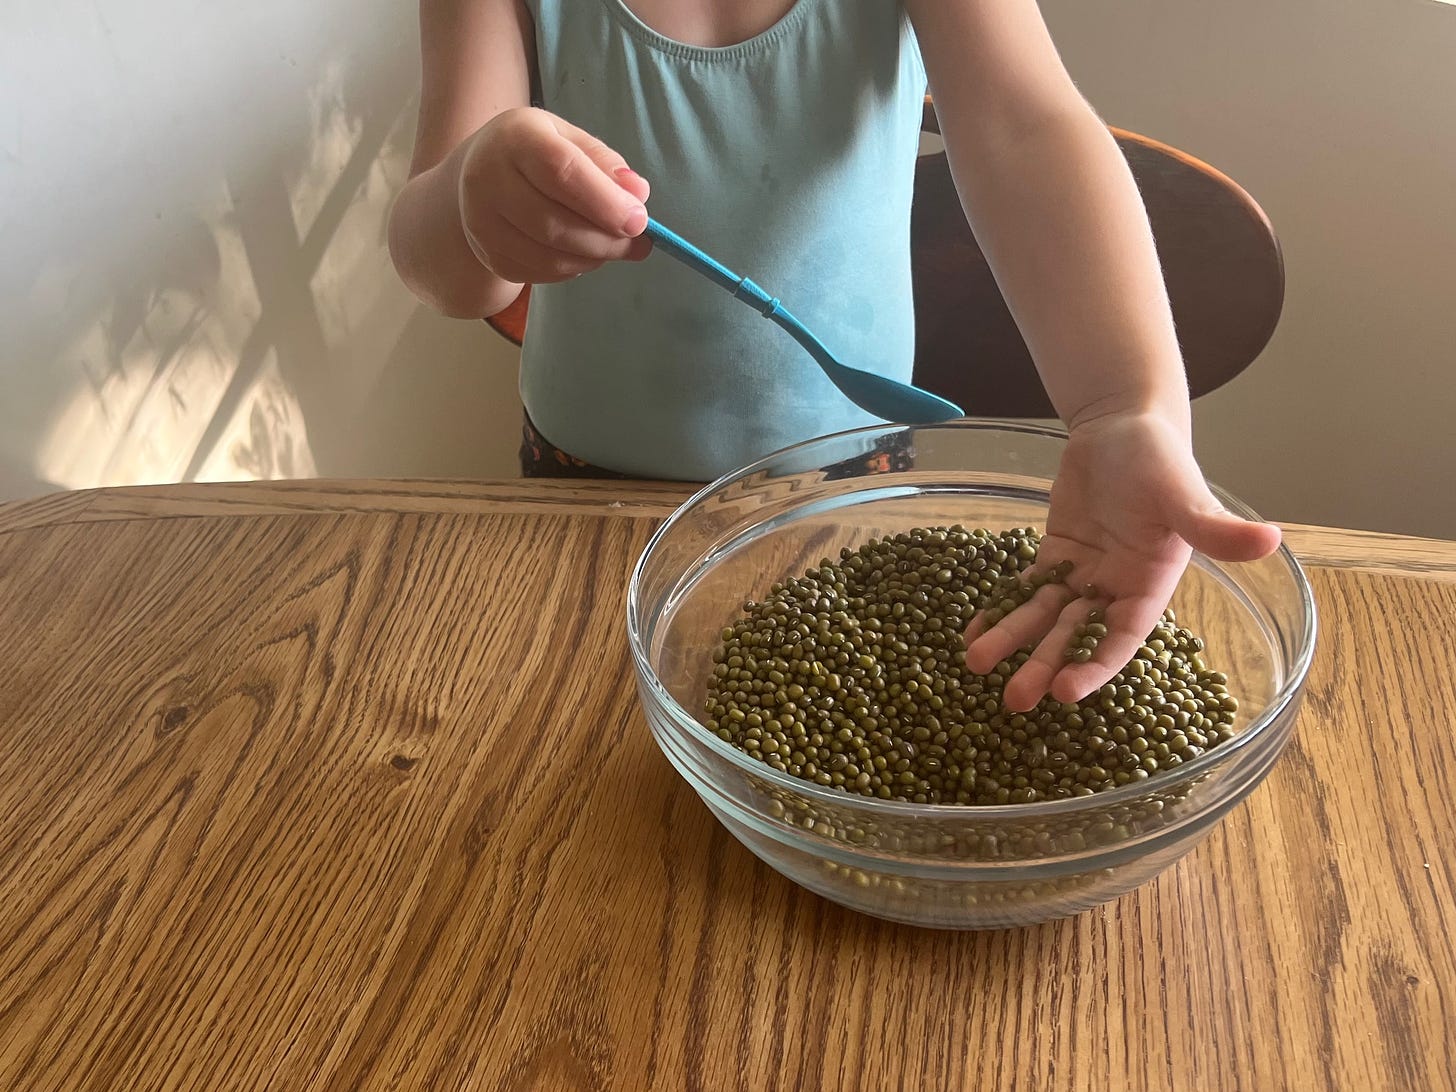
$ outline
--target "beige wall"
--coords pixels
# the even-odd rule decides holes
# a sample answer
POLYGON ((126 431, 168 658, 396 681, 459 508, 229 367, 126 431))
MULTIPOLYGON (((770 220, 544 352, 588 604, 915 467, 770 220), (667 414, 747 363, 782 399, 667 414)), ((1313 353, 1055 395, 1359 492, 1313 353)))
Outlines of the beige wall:
POLYGON ((1249 372, 1198 404, 1199 448, 1207 473, 1271 517, 1456 538, 1456 201, 1456 9, 1427 0, 1117 0, 1042 0, 1043 10, 1078 85, 1109 121, 1180 146, 1229 172, 1262 203, 1283 240, 1288 278, 1286 309, 1274 341, 1249 372))
MULTIPOLYGON (((513 353, 480 326, 430 316, 396 284, 382 246, 384 214, 405 170, 414 111, 415 49, 412 5, 372 0, 323 0, 302 6, 271 0, 213 9, 171 0, 117 0, 105 6, 65 0, 0 16, 0 497, 111 483, 301 475, 489 476, 513 473, 518 424, 513 353)), ((1210 475, 1272 517, 1456 536, 1450 421, 1456 416, 1456 11, 1427 0, 1232 0, 1216 5, 1148 0, 1043 0, 1072 72, 1107 119, 1186 147, 1239 177, 1268 209, 1286 244, 1290 281, 1287 315, 1274 343, 1251 372, 1199 406, 1200 450, 1210 475)))

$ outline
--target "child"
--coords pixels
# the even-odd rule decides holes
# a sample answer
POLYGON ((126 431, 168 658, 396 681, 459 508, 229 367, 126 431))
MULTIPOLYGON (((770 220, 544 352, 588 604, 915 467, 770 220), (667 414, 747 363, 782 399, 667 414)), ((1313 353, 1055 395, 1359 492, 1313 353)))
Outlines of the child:
POLYGON ((451 317, 490 317, 533 285, 521 380, 529 436, 577 467, 641 477, 707 480, 799 440, 876 422, 843 399, 787 335, 671 260, 644 261, 648 194, 656 218, 779 296, 854 363, 909 382, 914 352, 908 217, 922 103, 928 80, 963 204, 1070 436, 1053 494, 1039 563, 1074 562, 1073 586, 1051 585, 990 630, 967 633, 969 667, 982 673, 1023 645, 1037 649, 1004 690, 1007 707, 1025 712, 1044 696, 1077 701, 1120 670, 1158 620, 1194 548, 1224 560, 1255 560, 1278 547, 1278 529, 1227 514, 1207 489, 1192 452, 1189 396, 1156 254, 1136 186, 1110 134, 1071 84, 1032 0, 421 0, 423 91, 413 170, 390 218, 390 248, 401 277, 422 300, 451 317), (1089 663, 1064 662, 1070 630, 1094 605, 1104 608, 1109 631, 1089 663))

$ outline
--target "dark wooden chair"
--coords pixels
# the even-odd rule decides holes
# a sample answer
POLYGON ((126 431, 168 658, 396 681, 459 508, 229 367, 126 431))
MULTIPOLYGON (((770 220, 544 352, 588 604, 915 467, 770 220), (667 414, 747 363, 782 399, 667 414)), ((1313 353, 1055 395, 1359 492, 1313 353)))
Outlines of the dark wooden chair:
MULTIPOLYGON (((1249 194, 1222 173, 1184 153, 1146 137, 1113 128, 1113 134, 1128 161, 1143 198, 1156 241, 1185 362, 1191 395, 1196 398, 1225 384, 1249 366, 1267 344, 1279 320, 1284 298, 1284 269, 1278 240, 1266 215, 1249 194)), ((1055 415, 1028 351, 962 212, 944 152, 922 155, 917 163, 912 220, 912 257, 917 339, 915 378, 917 384, 956 402, 976 417, 1050 417, 1055 415)), ((487 321, 500 333, 519 345, 524 334, 529 300, 528 288, 511 307, 487 321)), ((927 97, 923 130, 938 133, 933 107, 927 97)))

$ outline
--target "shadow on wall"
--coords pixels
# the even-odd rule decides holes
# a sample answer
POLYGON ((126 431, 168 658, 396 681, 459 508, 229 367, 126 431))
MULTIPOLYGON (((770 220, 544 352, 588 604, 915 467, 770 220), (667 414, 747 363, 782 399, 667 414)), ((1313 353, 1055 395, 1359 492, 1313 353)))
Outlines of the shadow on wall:
POLYGON ((351 475, 480 476, 512 473, 516 432, 490 435, 484 417, 516 422, 514 353, 480 324, 448 322, 424 311, 397 282, 383 242, 388 206, 406 176, 415 110, 414 43, 371 56, 324 59, 288 102, 270 104, 261 141, 193 140, 138 157, 138 181, 107 189, 73 217, 66 199, 32 201, 28 223, 0 223, 21 240, 0 266, 0 500, 66 488, 179 481, 351 475))

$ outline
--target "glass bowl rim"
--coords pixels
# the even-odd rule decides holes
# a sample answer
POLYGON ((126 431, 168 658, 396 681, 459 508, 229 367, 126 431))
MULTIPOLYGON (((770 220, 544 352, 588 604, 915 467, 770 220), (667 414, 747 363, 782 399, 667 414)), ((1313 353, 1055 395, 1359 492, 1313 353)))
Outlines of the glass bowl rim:
MULTIPOLYGON (((1224 764, 1265 736, 1302 689, 1313 659, 1317 635, 1317 615, 1312 590, 1302 566, 1282 540, 1274 555, 1282 562, 1299 595, 1301 626, 1296 638, 1296 653, 1285 681, 1254 721, 1233 739, 1180 766, 1176 775, 1161 776, 1081 797, 1001 805, 925 804, 861 796, 818 785, 754 760, 713 733, 678 703, 657 675, 644 648, 640 604, 642 579, 649 559, 675 526, 703 501, 791 455, 825 447, 834 442, 898 432, 968 431, 1014 433, 1066 442, 1068 431, 1055 426, 981 418, 969 418, 930 425, 872 425, 817 437, 783 448, 701 487, 677 507, 652 535, 633 567, 628 587, 626 610, 629 645, 636 673, 681 731, 686 731, 743 773, 832 808, 863 809, 890 817, 972 821, 1020 821, 1102 810, 1174 788, 1224 764)), ((1252 508, 1210 481, 1210 489, 1227 510, 1246 519, 1263 522, 1252 508)))

